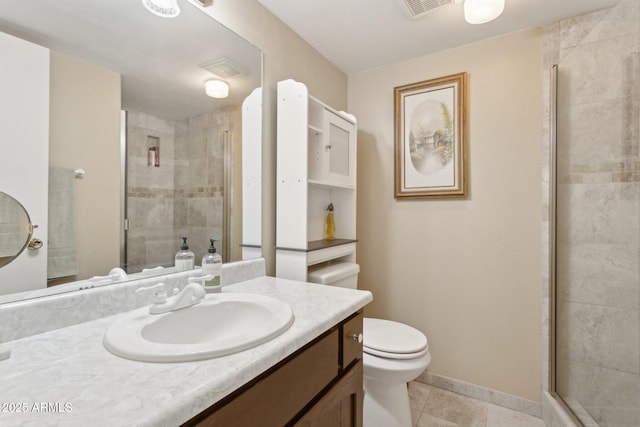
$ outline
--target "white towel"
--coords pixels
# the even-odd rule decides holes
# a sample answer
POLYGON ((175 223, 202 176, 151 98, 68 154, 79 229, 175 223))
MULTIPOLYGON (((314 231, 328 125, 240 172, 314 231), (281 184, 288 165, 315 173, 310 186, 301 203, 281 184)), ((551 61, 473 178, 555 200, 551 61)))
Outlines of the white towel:
POLYGON ((51 167, 49 173, 48 244, 48 260, 47 275, 48 279, 74 275, 78 273, 75 240, 74 201, 74 189, 75 181, 74 170, 51 167))

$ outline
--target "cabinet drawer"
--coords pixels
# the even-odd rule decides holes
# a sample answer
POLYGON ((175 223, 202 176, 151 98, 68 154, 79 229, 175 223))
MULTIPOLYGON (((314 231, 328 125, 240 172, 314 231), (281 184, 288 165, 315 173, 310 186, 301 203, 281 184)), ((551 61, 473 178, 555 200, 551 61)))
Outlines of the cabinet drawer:
POLYGON ((337 377, 339 372, 339 329, 335 329, 326 336, 285 364, 279 367, 269 375, 263 377, 232 400, 215 410, 211 415, 197 422, 197 426, 233 426, 244 427, 256 426, 264 427, 285 425, 291 420, 292 416, 300 411, 337 377))
POLYGON ((345 368, 349 366, 353 361, 362 359, 363 346, 362 345, 363 323, 363 314, 358 312, 355 316, 345 322, 342 327, 342 367, 345 368))

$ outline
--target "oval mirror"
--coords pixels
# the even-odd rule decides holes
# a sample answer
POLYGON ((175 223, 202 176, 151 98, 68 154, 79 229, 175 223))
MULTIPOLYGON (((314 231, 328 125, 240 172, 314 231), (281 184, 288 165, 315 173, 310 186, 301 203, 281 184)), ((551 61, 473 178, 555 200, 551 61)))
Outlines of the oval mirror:
POLYGON ((21 203, 11 196, 3 192, 0 192, 0 267, 8 264, 19 256, 27 246, 32 236, 33 227, 28 213, 21 203))

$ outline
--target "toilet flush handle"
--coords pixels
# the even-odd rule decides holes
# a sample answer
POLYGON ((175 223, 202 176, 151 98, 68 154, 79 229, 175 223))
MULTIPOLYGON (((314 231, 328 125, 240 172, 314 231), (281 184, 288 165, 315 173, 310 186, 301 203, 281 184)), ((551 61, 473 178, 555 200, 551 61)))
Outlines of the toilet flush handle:
POLYGON ((354 334, 352 335, 352 339, 360 344, 363 342, 363 334, 361 333, 357 333, 359 334, 354 334))

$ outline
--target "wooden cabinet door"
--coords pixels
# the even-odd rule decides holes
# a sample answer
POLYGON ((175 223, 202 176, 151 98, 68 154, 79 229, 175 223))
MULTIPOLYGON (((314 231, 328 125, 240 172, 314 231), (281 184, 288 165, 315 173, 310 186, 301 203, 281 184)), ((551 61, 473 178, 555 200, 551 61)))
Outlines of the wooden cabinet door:
POLYGON ((234 398, 227 401, 223 400, 182 426, 213 427, 279 427, 289 424, 294 415, 299 413, 339 375, 338 355, 339 347, 339 333, 336 329, 272 372, 260 379, 234 398))
POLYGON ((362 360, 360 360, 294 425, 301 427, 362 427, 363 391, 363 369, 362 360))

